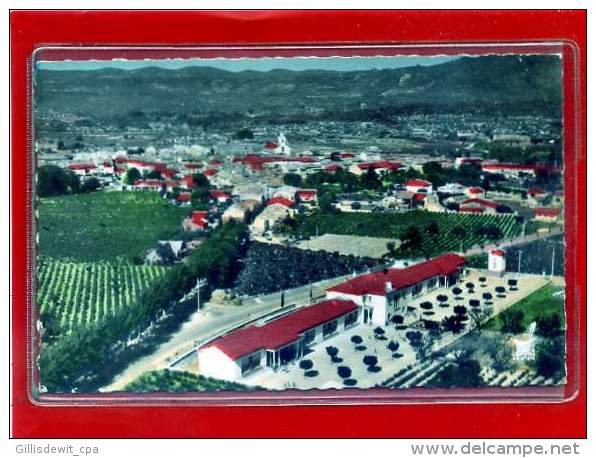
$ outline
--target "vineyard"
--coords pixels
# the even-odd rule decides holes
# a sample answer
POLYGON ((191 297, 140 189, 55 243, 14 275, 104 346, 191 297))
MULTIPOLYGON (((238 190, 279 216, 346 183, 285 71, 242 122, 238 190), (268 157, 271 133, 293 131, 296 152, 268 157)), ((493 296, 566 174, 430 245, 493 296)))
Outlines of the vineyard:
POLYGON ((119 310, 133 304, 143 289, 147 288, 153 281, 165 272, 167 268, 156 266, 137 266, 104 262, 74 262, 62 260, 42 259, 39 263, 39 281, 38 302, 41 313, 54 319, 58 328, 65 331, 75 330, 88 324, 94 323, 113 315, 119 310))
POLYGON ((156 192, 105 192, 71 195, 40 199, 39 208, 39 253, 46 257, 86 261, 94 261, 124 259, 128 260, 142 255, 145 250, 154 246, 157 241, 174 237, 181 229, 181 224, 189 210, 168 204, 156 192))
POLYGON ((402 247, 397 250, 397 255, 404 257, 412 257, 421 255, 434 256, 450 251, 456 251, 491 242, 482 229, 493 229, 498 228, 500 239, 515 237, 521 233, 521 226, 515 222, 515 216, 507 215, 441 214, 422 211, 414 211, 405 213, 351 213, 321 214, 313 215, 301 221, 296 231, 298 236, 303 238, 317 234, 321 235, 327 233, 375 237, 398 238, 403 238, 407 230, 412 227, 419 230, 421 237, 421 249, 412 247, 402 247), (434 234, 424 229, 433 223, 437 224, 438 230, 434 234))

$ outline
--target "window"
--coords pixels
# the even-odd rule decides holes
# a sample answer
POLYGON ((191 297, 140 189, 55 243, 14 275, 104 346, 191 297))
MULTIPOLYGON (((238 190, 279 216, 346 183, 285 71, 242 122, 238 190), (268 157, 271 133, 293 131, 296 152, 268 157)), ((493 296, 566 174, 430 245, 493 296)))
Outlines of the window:
POLYGON ((323 326, 323 336, 326 337, 331 334, 335 332, 337 329, 337 320, 334 320, 334 321, 327 323, 323 326))
POLYGON ((251 355, 243 360, 242 359, 241 368, 242 374, 243 374, 259 366, 260 366, 261 356, 258 352, 257 354, 255 354, 251 355))
POLYGON ((344 328, 348 328, 350 326, 354 325, 357 321, 358 316, 358 312, 357 310, 345 316, 344 323, 344 328))
POLYGON ((315 328, 304 333, 303 337, 303 341, 305 345, 312 343, 314 341, 316 333, 315 330, 315 328))

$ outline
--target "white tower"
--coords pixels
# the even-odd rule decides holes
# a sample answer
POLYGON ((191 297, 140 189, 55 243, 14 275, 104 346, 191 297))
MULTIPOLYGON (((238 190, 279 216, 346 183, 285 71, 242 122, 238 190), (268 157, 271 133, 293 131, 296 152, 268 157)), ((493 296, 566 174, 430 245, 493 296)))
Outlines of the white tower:
POLYGON ((500 249, 489 250, 488 257, 488 270, 490 274, 500 277, 504 275, 506 271, 506 267, 505 252, 500 249))
POLYGON ((276 150, 276 152, 289 156, 291 155, 291 149, 287 142, 287 140, 285 134, 281 133, 278 136, 278 146, 276 150))

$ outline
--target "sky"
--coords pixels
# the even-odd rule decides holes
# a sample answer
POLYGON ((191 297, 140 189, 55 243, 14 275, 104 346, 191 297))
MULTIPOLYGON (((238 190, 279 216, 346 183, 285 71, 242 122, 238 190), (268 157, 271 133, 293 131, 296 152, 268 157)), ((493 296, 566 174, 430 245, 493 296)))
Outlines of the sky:
POLYGON ((95 70, 105 68, 115 68, 132 70, 147 67, 157 67, 169 69, 177 69, 191 66, 198 67, 212 67, 235 72, 246 70, 267 71, 275 69, 284 69, 298 71, 314 69, 343 71, 397 68, 419 65, 427 66, 439 64, 456 59, 458 56, 441 56, 429 57, 407 56, 398 56, 394 57, 370 57, 288 58, 198 59, 137 60, 87 61, 39 61, 35 64, 37 69, 61 70, 95 70))

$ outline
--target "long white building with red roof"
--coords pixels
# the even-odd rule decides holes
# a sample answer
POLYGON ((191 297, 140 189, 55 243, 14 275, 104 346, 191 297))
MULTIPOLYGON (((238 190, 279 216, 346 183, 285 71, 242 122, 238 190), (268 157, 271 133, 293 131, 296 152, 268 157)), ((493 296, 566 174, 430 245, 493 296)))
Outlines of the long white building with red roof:
POLYGON ((270 368, 274 369, 302 357, 306 348, 323 341, 357 324, 359 320, 359 306, 348 300, 329 300, 312 305, 303 307, 288 314, 260 325, 256 324, 235 330, 200 347, 198 351, 199 371, 204 375, 231 381, 238 380, 260 369, 270 368))
POLYGON ((350 300, 362 307, 362 322, 384 325, 390 322, 394 315, 405 315, 413 300, 422 294, 437 288, 446 288, 458 282, 464 270, 465 258, 452 252, 402 269, 392 268, 359 276, 328 289, 327 294, 327 299, 337 299, 350 300))

